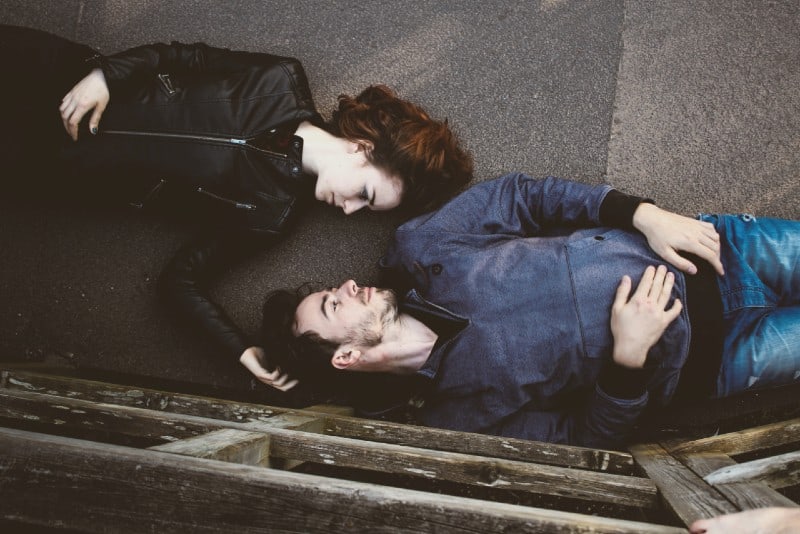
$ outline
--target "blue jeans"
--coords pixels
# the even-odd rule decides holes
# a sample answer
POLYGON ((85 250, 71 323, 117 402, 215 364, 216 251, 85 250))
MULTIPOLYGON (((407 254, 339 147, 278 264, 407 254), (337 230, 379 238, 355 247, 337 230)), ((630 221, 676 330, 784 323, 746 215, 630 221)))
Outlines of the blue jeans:
POLYGON ((713 223, 720 235, 722 248, 721 259, 726 272, 724 277, 717 277, 722 299, 725 336, 722 363, 716 386, 716 396, 723 397, 745 390, 786 384, 800 379, 800 221, 794 221, 754 217, 750 215, 701 215, 699 219, 713 223))

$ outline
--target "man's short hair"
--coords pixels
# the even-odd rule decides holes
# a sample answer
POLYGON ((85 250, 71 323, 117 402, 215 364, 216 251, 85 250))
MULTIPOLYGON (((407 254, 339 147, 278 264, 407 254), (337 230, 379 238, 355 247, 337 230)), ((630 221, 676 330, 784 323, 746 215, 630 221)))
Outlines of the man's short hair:
POLYGON ((295 316, 298 305, 312 291, 310 285, 306 284, 293 291, 284 289, 273 291, 267 295, 263 307, 261 342, 272 363, 294 378, 323 387, 327 381, 332 380, 337 371, 331 364, 331 360, 339 344, 325 339, 315 332, 309 331, 297 337, 294 333, 295 316))

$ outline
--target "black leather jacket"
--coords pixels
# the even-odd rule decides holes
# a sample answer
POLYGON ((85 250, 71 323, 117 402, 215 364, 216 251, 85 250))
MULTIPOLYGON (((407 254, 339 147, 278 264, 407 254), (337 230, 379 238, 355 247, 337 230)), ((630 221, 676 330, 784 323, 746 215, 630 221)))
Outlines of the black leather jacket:
POLYGON ((69 144, 62 155, 77 170, 88 175, 114 176, 114 187, 122 186, 129 202, 135 206, 145 206, 157 198, 163 188, 184 194, 177 197, 185 202, 202 204, 211 199, 230 211, 238 227, 249 231, 268 234, 281 231, 298 198, 305 198, 313 188, 313 179, 302 174, 301 160, 302 140, 291 135, 301 121, 319 122, 303 68, 297 60, 278 56, 213 48, 203 44, 172 43, 141 46, 113 56, 92 58, 103 70, 111 95, 110 104, 103 114, 98 135, 80 135, 80 142, 69 144))
POLYGON ((264 54, 232 51, 196 44, 146 45, 112 56, 91 58, 104 72, 111 95, 110 103, 102 117, 98 135, 80 134, 78 143, 71 143, 62 156, 81 174, 105 177, 102 184, 113 178, 115 193, 133 206, 146 208, 153 205, 190 212, 208 220, 210 216, 216 231, 181 249, 164 270, 159 284, 162 295, 174 313, 194 328, 207 332, 224 352, 236 358, 252 343, 207 294, 207 284, 232 263, 279 237, 313 195, 314 178, 301 173, 302 138, 292 135, 300 121, 322 122, 314 106, 304 70, 298 60, 264 54))

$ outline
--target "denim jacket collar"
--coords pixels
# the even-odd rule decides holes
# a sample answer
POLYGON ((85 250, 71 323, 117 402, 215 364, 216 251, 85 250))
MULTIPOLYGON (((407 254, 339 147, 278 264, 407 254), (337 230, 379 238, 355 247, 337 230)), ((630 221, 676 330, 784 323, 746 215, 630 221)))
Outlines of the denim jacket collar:
POLYGON ((434 379, 438 371, 442 356, 447 351, 441 350, 469 324, 469 320, 453 313, 424 299, 416 290, 412 289, 407 294, 405 300, 401 306, 401 311, 409 314, 421 321, 434 331, 437 335, 437 340, 427 361, 416 373, 430 379, 434 379))

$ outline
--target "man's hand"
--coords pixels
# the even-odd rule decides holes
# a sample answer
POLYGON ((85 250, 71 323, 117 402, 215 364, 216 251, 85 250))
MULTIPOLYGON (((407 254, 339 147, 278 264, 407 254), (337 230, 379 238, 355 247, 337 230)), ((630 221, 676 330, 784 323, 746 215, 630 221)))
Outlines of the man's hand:
POLYGON ((59 108, 62 120, 66 131, 75 142, 78 138, 78 127, 85 114, 90 110, 95 109, 89 121, 90 132, 96 133, 102 115, 110 99, 110 95, 102 69, 96 68, 79 82, 65 95, 59 108))
POLYGON ((724 270, 720 260, 720 243, 719 236, 712 224, 690 218, 664 210, 652 204, 643 203, 635 210, 633 218, 633 225, 646 237, 651 248, 665 260, 680 270, 692 274, 697 273, 697 267, 687 259, 679 255, 677 251, 682 251, 692 253, 709 262, 720 275, 724 275, 724 270))
POLYGON ((298 380, 292 379, 286 374, 281 373, 280 369, 276 368, 273 372, 269 372, 264 366, 265 362, 265 354, 262 348, 254 346, 245 350, 240 357, 240 362, 260 381, 267 385, 285 392, 292 388, 298 384, 298 380))
POLYGON ((611 313, 611 328, 614 340, 613 361, 621 366, 632 368, 640 368, 644 366, 648 351, 659 339, 669 324, 677 318, 682 309, 682 303, 677 298, 669 309, 665 309, 670 297, 674 281, 674 274, 670 272, 662 265, 657 268, 647 267, 639 284, 632 297, 628 300, 632 284, 630 276, 624 276, 617 290, 611 313))

